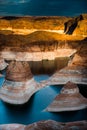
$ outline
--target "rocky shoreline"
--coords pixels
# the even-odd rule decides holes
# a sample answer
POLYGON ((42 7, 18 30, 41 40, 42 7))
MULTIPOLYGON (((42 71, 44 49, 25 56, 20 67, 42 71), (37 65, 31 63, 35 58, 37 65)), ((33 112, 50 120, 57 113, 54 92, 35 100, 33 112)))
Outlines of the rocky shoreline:
POLYGON ((28 102, 28 101, 34 93, 38 91, 40 88, 41 90, 40 84, 35 81, 32 74, 30 70, 29 64, 25 62, 13 61, 9 64, 9 65, 6 71, 6 75, 5 80, 1 88, 0 89, 0 99, 4 101, 5 102, 12 104, 23 104, 27 102, 28 102))
POLYGON ((46 109, 46 111, 52 112, 56 112, 69 111, 74 111, 83 109, 87 108, 87 99, 80 94, 79 89, 77 85, 71 82, 67 82, 62 89, 60 93, 60 94, 57 95, 53 101, 46 109))
MULTIPOLYGON (((75 18, 57 17, 51 18, 47 17, 41 18, 43 17, 33 17, 19 18, 11 17, 13 19, 9 20, 10 17, 2 17, 0 19, 0 55, 2 58, 0 62, 0 70, 6 69, 7 65, 4 61, 4 59, 7 60, 16 60, 11 62, 8 67, 6 71, 7 71, 4 83, 1 89, 0 90, 0 99, 4 101, 5 102, 12 104, 23 104, 27 102, 35 92, 36 92, 42 88, 49 85, 54 85, 65 84, 69 81, 73 82, 77 84, 87 85, 87 30, 87 26, 86 21, 87 23, 87 17, 83 16, 83 20, 78 21, 78 26, 73 30, 73 34, 71 35, 67 35, 67 33, 60 34, 52 32, 49 32, 50 27, 50 30, 64 30, 64 26, 66 22, 69 24, 67 27, 69 33, 71 33, 70 30, 74 22, 75 25, 75 18), (47 80, 37 83, 34 79, 29 67, 26 61, 34 61, 49 60, 53 60, 58 57, 68 57, 70 58, 68 66, 60 70, 58 70, 47 80), (20 32, 27 28, 29 33, 32 28, 37 30, 28 35, 26 34, 23 35, 24 32, 20 32), (34 27, 34 22, 38 23, 39 24, 35 24, 35 28, 34 27), (15 34, 14 28, 17 32, 15 34), (45 32, 44 29, 48 31, 45 32), (43 21, 47 21, 47 25, 46 22, 43 21), (16 30, 17 28, 20 30, 16 30), (50 20, 50 25, 49 23, 50 20), (55 28, 54 26, 55 23, 55 28)), ((43 130, 71 130, 69 129, 78 130, 87 130, 87 121, 82 121, 67 123, 60 123, 55 121, 51 121, 50 120, 46 121, 42 121, 25 126, 26 125, 14 124, 0 125, 0 129, 3 130, 29 130, 34 130, 38 129, 43 130)), ((74 108, 70 107, 66 109, 65 108, 61 108, 62 111, 79 110, 87 107, 87 103, 79 93, 74 93, 74 99, 77 99, 74 108), (78 103, 78 99, 77 98, 81 99, 81 104, 76 104, 78 103)), ((68 95, 72 99, 73 97, 71 91, 68 95)), ((65 99, 64 95, 62 99, 62 101, 66 104, 64 101, 65 99)), ((57 110, 56 108, 59 112, 58 107, 53 109, 57 110)), ((78 92, 78 89, 75 89, 76 92, 78 92)), ((53 111, 52 109, 48 111, 53 111)), ((70 102, 67 103, 70 105, 70 102)), ((60 93, 63 94, 65 93, 60 93)), ((55 102, 54 105, 55 107, 55 102)))
POLYGON ((65 123, 59 122, 52 120, 43 120, 45 121, 41 121, 34 123, 33 123, 29 125, 14 124, 10 124, 0 125, 0 130, 87 130, 87 121, 80 121, 65 123))
POLYGON ((41 82, 42 87, 43 86, 52 85, 65 84, 69 81, 73 82, 77 84, 81 84, 85 85, 83 84, 87 85, 87 68, 85 68, 81 66, 69 66, 67 67, 66 67, 60 70, 55 72, 48 80, 44 81, 41 82))

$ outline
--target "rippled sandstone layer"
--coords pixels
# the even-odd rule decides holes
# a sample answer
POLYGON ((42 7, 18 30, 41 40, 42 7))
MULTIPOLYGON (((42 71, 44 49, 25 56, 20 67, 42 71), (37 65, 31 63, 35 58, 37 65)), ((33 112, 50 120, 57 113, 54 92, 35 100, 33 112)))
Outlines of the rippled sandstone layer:
POLYGON ((87 68, 85 68, 82 66, 70 66, 66 67, 60 70, 58 70, 47 80, 41 82, 41 84, 42 86, 51 85, 65 84, 69 81, 73 82, 77 84, 81 84, 85 85, 83 84, 87 85, 87 68))
POLYGON ((8 103, 13 104, 23 104, 27 102, 34 93, 40 89, 40 87, 38 83, 34 81, 33 75, 32 74, 30 70, 29 64, 26 62, 12 61, 9 65, 6 71, 6 75, 5 80, 1 88, 0 89, 0 99, 8 103))
POLYGON ((67 82, 62 89, 60 93, 60 94, 57 95, 53 101, 47 108, 46 110, 52 112, 56 112, 69 111, 73 111, 87 108, 87 99, 80 94, 79 89, 77 85, 71 82, 67 82))

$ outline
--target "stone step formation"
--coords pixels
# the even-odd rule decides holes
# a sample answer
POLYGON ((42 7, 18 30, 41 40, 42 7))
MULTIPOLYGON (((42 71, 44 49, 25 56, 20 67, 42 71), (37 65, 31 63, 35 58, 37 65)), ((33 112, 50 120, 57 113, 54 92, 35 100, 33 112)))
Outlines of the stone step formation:
POLYGON ((65 84, 69 81, 73 82, 77 84, 87 85, 87 68, 86 68, 82 66, 78 66, 72 65, 74 66, 68 66, 60 70, 58 70, 47 80, 42 81, 39 83, 43 86, 50 85, 54 85, 65 84))
POLYGON ((35 81, 34 80, 33 76, 30 69, 28 62, 15 61, 11 61, 8 67, 7 66, 5 81, 3 84, 2 88, 0 90, 0 98, 5 102, 12 104, 23 104, 27 102, 34 93, 40 89, 40 88, 39 84, 35 81))
POLYGON ((47 108, 46 110, 52 112, 56 112, 69 111, 73 111, 87 108, 87 99, 80 94, 79 89, 77 85, 69 81, 67 84, 65 84, 60 93, 60 94, 57 95, 53 101, 47 108))

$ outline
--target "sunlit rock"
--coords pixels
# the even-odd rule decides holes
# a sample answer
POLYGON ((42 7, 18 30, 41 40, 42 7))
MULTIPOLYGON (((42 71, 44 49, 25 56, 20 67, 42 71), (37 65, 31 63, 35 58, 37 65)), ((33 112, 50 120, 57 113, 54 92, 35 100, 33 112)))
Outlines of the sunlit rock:
POLYGON ((80 94, 79 90, 77 85, 71 82, 68 82, 62 89, 59 95, 56 96, 54 100, 51 104, 51 105, 48 106, 46 110, 52 112, 56 112, 69 111, 73 111, 82 109, 87 108, 87 99, 80 94))
POLYGON ((9 65, 7 69, 6 74, 5 81, 1 89, 0 90, 0 98, 4 101, 8 103, 15 104, 22 104, 26 103, 35 92, 40 89, 39 84, 36 82, 35 82, 32 74, 30 70, 29 64, 26 62, 12 61, 9 65))

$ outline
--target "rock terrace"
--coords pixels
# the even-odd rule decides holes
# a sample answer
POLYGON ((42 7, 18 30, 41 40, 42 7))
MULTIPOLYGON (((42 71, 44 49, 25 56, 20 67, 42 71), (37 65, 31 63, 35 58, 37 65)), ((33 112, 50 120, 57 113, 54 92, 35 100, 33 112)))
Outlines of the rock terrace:
POLYGON ((52 112, 56 112, 69 111, 73 111, 82 109, 87 108, 87 99, 80 94, 79 90, 77 85, 71 82, 68 82, 62 89, 59 95, 56 96, 52 103, 48 106, 46 110, 52 112))

